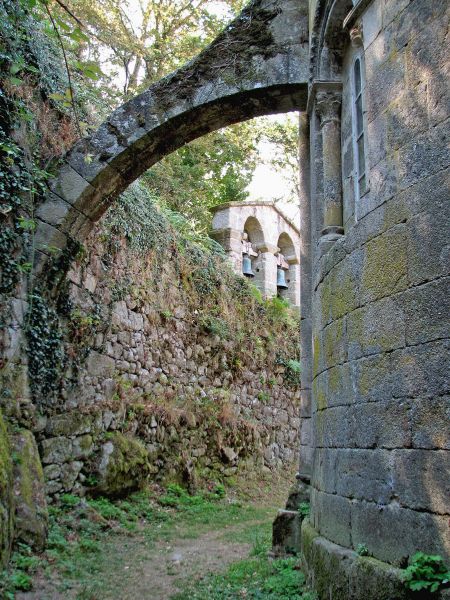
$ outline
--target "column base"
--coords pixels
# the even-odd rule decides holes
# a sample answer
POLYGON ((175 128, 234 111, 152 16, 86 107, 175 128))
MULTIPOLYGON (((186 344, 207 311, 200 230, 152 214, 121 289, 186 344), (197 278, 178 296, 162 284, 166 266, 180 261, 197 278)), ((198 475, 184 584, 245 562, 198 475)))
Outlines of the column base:
POLYGON ((344 234, 344 229, 341 227, 328 227, 322 230, 321 235, 319 242, 320 254, 322 256, 334 245, 336 241, 342 238, 344 234))

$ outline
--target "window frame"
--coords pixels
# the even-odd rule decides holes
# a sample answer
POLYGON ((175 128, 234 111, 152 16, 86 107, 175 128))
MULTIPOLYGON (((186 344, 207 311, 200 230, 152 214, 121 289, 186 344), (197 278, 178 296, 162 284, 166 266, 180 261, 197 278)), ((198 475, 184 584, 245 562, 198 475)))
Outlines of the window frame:
POLYGON ((352 61, 351 68, 351 75, 352 121, 353 170, 354 174, 354 182, 355 200, 360 201, 370 190, 367 165, 367 134, 365 118, 364 93, 365 87, 364 66, 364 62, 362 53, 358 52, 352 61), (359 91, 357 88, 357 63, 359 63, 359 91), (364 188, 362 192, 361 188, 361 182, 364 178, 364 188))

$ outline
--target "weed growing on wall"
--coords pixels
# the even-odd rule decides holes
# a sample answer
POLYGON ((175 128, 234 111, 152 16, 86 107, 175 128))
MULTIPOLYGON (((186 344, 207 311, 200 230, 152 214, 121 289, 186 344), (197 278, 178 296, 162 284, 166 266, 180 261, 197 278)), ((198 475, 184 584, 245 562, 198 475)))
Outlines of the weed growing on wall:
POLYGON ((438 555, 429 555, 418 551, 411 559, 411 563, 406 570, 404 580, 406 588, 416 592, 426 591, 434 593, 441 589, 450 585, 450 571, 446 566, 442 557, 438 555))

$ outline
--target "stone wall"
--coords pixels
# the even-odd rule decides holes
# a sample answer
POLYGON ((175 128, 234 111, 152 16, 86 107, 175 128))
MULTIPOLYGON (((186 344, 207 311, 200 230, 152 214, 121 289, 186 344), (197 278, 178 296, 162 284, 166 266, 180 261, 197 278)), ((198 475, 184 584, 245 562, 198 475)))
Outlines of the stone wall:
MULTIPOLYGON (((233 274, 223 259, 210 263, 214 278, 191 282, 192 271, 203 273, 205 265, 193 262, 173 247, 159 247, 145 254, 133 252, 122 237, 113 241, 106 230, 99 227, 86 242, 87 253, 69 270, 66 302, 70 309, 64 322, 69 334, 65 343, 66 364, 62 386, 50 402, 47 397, 36 401, 41 410, 35 427, 49 493, 76 491, 82 494, 86 486, 106 490, 104 484, 109 457, 124 436, 138 441, 146 450, 145 467, 152 478, 159 480, 182 479, 195 486, 196 480, 232 476, 241 468, 263 469, 284 468, 297 460, 299 384, 286 378, 290 376, 279 357, 296 358, 298 354, 297 323, 294 319, 290 325, 270 323, 264 303, 252 296, 244 278, 233 274), (236 286, 235 290, 228 288, 226 278, 236 286)), ((212 255, 204 254, 208 263, 212 255)))
MULTIPOLYGON (((445 3, 374 0, 352 26, 362 26, 366 84, 364 89, 368 169, 370 190, 362 199, 354 198, 352 145, 347 143, 351 135, 350 67, 354 51, 347 42, 342 79, 342 166, 345 234, 326 247, 320 244, 321 217, 320 212, 326 174, 313 168, 313 192, 318 210, 313 216, 313 242, 316 254, 313 266, 313 437, 314 451, 311 524, 324 539, 351 549, 364 543, 373 557, 401 567, 417 551, 448 556, 450 552, 449 521, 449 460, 448 345, 449 328, 448 279, 448 235, 443 224, 449 221, 448 182, 448 88, 444 82, 449 63, 444 51, 449 10, 445 3)), ((317 115, 312 114, 312 162, 322 155, 322 136, 317 115)), ((323 598, 361 598, 361 592, 329 591, 322 590, 323 598)), ((313 563, 314 576, 322 577, 319 564, 313 563)), ((335 576, 329 571, 328 582, 335 576)))

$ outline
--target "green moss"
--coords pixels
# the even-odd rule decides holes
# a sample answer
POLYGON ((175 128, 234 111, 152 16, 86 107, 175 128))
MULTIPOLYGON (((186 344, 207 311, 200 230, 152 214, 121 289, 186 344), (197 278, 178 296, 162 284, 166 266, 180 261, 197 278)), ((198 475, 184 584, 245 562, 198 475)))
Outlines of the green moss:
POLYGON ((361 370, 359 380, 359 391, 362 396, 367 396, 371 391, 384 381, 385 381, 391 371, 390 359, 389 355, 382 355, 380 356, 371 357, 367 360, 361 361, 361 370))
POLYGON ((329 368, 335 366, 338 361, 339 363, 339 349, 342 345, 342 339, 344 335, 344 319, 337 320, 324 330, 323 339, 323 351, 324 351, 326 367, 329 368))
POLYGON ((12 469, 11 450, 9 436, 5 421, 0 410, 0 490, 6 489, 12 477, 12 469))
POLYGON ((36 442, 33 433, 27 430, 22 430, 14 436, 14 454, 16 458, 14 466, 16 527, 15 538, 39 550, 44 547, 47 535, 48 517, 45 495, 44 478, 43 471, 36 442))
POLYGON ((406 286, 407 266, 407 245, 406 234, 403 227, 396 227, 377 237, 366 245, 366 252, 362 277, 362 289, 363 295, 370 299, 380 298, 393 293, 402 289, 406 286))
POLYGON ((313 336, 313 375, 317 375, 319 371, 320 355, 320 343, 319 338, 317 335, 313 336))
POLYGON ((329 370, 328 375, 328 386, 330 393, 334 393, 341 389, 342 377, 341 367, 336 367, 329 370))
POLYGON ((151 472, 151 467, 148 453, 143 443, 136 438, 131 436, 126 436, 118 432, 114 432, 109 436, 109 440, 113 445, 113 451, 110 457, 105 471, 95 491, 99 492, 106 495, 120 497, 133 490, 141 489, 146 481, 148 476, 151 472))
POLYGON ((0 566, 5 564, 8 560, 12 538, 13 526, 13 496, 12 492, 13 480, 13 465, 11 457, 11 448, 9 435, 6 423, 0 410, 0 566))
POLYGON ((20 470, 20 490, 22 501, 30 505, 33 503, 33 484, 37 481, 44 481, 43 471, 42 467, 32 433, 28 431, 22 431, 20 435, 22 441, 20 451, 18 458, 18 466, 20 470))

